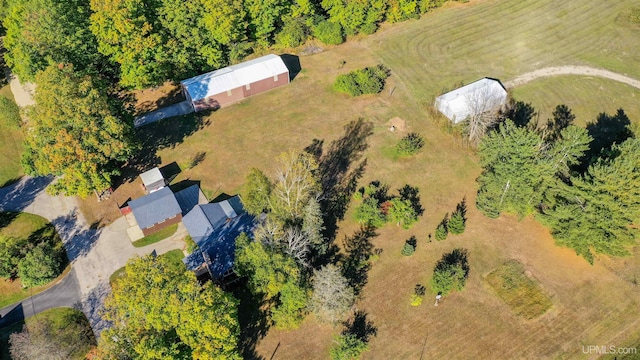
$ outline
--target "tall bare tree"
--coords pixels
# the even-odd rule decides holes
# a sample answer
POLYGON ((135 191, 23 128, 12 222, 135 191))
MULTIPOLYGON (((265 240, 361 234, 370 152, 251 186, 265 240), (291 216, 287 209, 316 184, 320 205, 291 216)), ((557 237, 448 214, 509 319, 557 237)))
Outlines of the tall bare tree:
POLYGON ((499 121, 498 112, 502 105, 502 95, 498 88, 486 86, 469 93, 465 97, 469 112, 469 116, 467 120, 466 131, 470 144, 477 145, 486 132, 499 121))
POLYGON ((271 204, 271 208, 274 214, 280 218, 289 220, 302 218, 305 207, 311 198, 320 192, 320 187, 316 173, 318 166, 313 156, 307 153, 296 153, 291 151, 286 153, 281 154, 278 159, 280 166, 276 173, 276 180, 275 185, 272 191, 271 204))

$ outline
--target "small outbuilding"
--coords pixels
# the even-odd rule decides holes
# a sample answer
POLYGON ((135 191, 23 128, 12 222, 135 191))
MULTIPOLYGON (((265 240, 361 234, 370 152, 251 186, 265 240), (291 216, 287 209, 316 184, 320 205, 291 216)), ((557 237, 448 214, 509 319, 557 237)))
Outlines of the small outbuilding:
POLYGON ((147 236, 171 225, 179 223, 182 219, 182 210, 174 194, 169 187, 164 187, 154 192, 137 199, 129 201, 128 204, 143 234, 147 236))
POLYGON ((216 109, 239 101, 245 98, 290 83, 289 70, 280 56, 271 54, 245 62, 220 69, 185 80, 181 82, 185 96, 196 112, 208 109, 216 109))
POLYGON ((143 183, 143 185, 147 193, 152 193, 161 189, 165 187, 166 183, 164 177, 160 171, 158 167, 156 167, 141 174, 140 173, 140 177, 143 183))
POLYGON ((436 98, 435 105, 437 109, 454 123, 458 123, 466 120, 467 118, 495 110, 506 104, 507 98, 507 92, 503 85, 498 80, 487 78, 483 78, 467 85, 441 95, 436 98))

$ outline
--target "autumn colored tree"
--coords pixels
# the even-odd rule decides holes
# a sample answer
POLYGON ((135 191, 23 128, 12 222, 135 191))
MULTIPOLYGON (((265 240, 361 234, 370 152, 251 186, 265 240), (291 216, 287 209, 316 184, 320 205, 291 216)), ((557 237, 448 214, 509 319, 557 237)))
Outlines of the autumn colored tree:
POLYGON ((112 322, 115 326, 104 331, 100 345, 102 358, 187 358, 210 359, 241 359, 237 346, 239 331, 237 312, 238 301, 231 295, 223 291, 210 282, 201 286, 192 272, 186 270, 182 264, 174 263, 162 256, 154 257, 150 255, 133 259, 126 265, 124 276, 115 280, 112 285, 113 291, 105 303, 104 319, 112 322))
POLYGON ((132 119, 121 107, 118 103, 109 98, 105 90, 88 76, 78 75, 71 66, 50 66, 36 77, 37 87, 35 95, 36 104, 27 110, 27 116, 29 120, 22 163, 26 173, 33 175, 59 175, 59 179, 51 185, 50 190, 54 193, 85 196, 95 190, 103 190, 110 186, 112 176, 119 173, 117 163, 127 160, 130 156, 134 147, 132 119))

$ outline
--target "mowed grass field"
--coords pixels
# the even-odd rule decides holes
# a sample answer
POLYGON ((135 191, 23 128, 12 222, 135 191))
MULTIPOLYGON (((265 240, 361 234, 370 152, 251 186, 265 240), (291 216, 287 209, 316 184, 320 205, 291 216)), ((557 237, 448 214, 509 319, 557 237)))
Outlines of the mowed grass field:
MULTIPOLYGON (((277 154, 292 149, 300 151, 315 139, 323 139, 325 148, 343 133, 342 126, 360 117, 374 123, 374 134, 369 138, 368 165, 360 185, 376 179, 389 184, 392 192, 406 183, 419 188, 425 212, 421 220, 408 231, 388 224, 372 242, 384 251, 369 273, 369 280, 357 305, 378 330, 364 359, 413 359, 426 358, 463 359, 544 359, 548 358, 569 359, 594 357, 582 352, 582 345, 610 344, 620 346, 635 341, 640 330, 640 289, 626 274, 602 259, 592 266, 569 249, 557 247, 546 229, 531 218, 519 220, 506 215, 492 221, 475 210, 476 178, 480 171, 475 154, 442 129, 442 119, 431 111, 435 95, 485 76, 507 81, 520 74, 548 66, 569 65, 589 65, 621 72, 640 79, 640 29, 620 19, 640 1, 615 1, 489 0, 449 4, 415 21, 385 26, 376 34, 357 39, 315 55, 299 57, 303 70, 291 84, 209 114, 206 127, 157 151, 161 164, 184 163, 203 151, 206 155, 200 164, 179 174, 175 180, 200 181, 208 197, 238 193, 251 166, 273 174, 277 154), (517 317, 482 279, 509 259, 519 261, 553 303, 551 309, 533 321, 517 317), (457 247, 469 249, 470 274, 465 291, 445 297, 438 308, 432 305, 433 294, 428 294, 422 307, 410 307, 410 297, 416 283, 427 284, 435 263, 443 253, 457 247), (352 99, 331 91, 332 82, 338 74, 380 62, 393 72, 382 94, 352 99), (417 131, 426 137, 425 151, 411 158, 394 160, 388 153, 403 134, 388 132, 388 120, 398 116, 406 121, 408 131, 417 131), (427 236, 465 195, 469 204, 467 230, 461 236, 450 236, 446 241, 427 243, 427 236), (413 234, 419 239, 416 253, 408 258, 400 254, 404 241, 413 234)), ((574 76, 537 80, 512 91, 520 100, 534 103, 543 118, 561 101, 574 108, 581 124, 591 121, 601 112, 624 108, 633 122, 638 122, 637 90, 610 81, 574 76)), ((256 352, 265 359, 327 359, 333 336, 341 331, 341 327, 317 324, 311 315, 298 331, 271 331, 256 344, 256 352)), ((358 229, 350 209, 340 227, 337 243, 358 229)), ((175 134, 178 118, 152 126, 153 133, 175 134)))
MULTIPOLYGON (((0 159, 0 188, 17 180, 22 174, 22 169, 20 163, 20 159, 23 147, 22 142, 23 136, 22 129, 11 124, 5 124, 0 120, 0 159)), ((0 88, 0 95, 14 101, 9 85, 0 88)))

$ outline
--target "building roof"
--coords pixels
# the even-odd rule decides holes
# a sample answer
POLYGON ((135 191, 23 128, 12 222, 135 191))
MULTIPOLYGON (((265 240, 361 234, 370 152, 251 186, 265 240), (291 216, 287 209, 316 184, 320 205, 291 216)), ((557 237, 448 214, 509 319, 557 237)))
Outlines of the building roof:
POLYGON ((129 201, 129 205, 140 228, 145 229, 182 213, 181 207, 172 191, 167 187, 166 187, 159 190, 134 200, 129 201))
POLYGON ((160 171, 158 167, 156 167, 141 174, 140 173, 140 177, 146 189, 150 191, 154 191, 161 187, 164 187, 164 178, 160 171), (161 186, 157 185, 161 184, 161 186))
POLYGON ((262 57, 220 69, 185 80, 181 82, 184 87, 193 101, 204 99, 210 96, 226 92, 258 81, 276 76, 284 73, 288 73, 288 69, 280 56, 271 54, 262 57))
POLYGON ((221 278, 233 265, 235 246, 235 238, 242 232, 252 232, 255 225, 254 218, 244 212, 240 198, 236 196, 220 202, 196 206, 183 218, 183 222, 194 242, 198 245, 199 249, 183 259, 188 269, 195 270, 205 262, 206 262, 213 277, 221 278))
POLYGON ((206 204, 208 201, 202 192, 198 185, 193 185, 175 193, 175 197, 179 204, 183 215, 185 215, 190 212, 193 208, 199 204, 206 204))
POLYGON ((490 110, 502 105, 506 102, 507 93, 505 89, 498 80, 488 78, 484 78, 454 90, 441 95, 436 98, 436 106, 440 112, 456 123, 463 121, 468 117, 472 115, 479 110, 482 112, 490 110))

